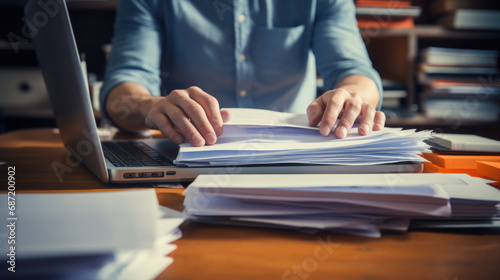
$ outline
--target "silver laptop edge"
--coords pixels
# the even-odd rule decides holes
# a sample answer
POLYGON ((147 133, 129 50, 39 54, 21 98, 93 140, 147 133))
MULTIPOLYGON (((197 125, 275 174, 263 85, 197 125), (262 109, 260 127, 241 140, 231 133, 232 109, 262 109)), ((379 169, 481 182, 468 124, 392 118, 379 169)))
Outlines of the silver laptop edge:
POLYGON ((43 75, 61 137, 66 147, 76 160, 81 162, 105 183, 109 182, 109 177, 99 139, 90 101, 90 95, 81 68, 78 54, 65 1, 53 1, 53 9, 49 15, 40 5, 38 0, 30 0, 25 7, 25 14, 27 19, 33 19, 43 13, 47 19, 46 24, 37 28, 32 37, 36 53, 43 75))

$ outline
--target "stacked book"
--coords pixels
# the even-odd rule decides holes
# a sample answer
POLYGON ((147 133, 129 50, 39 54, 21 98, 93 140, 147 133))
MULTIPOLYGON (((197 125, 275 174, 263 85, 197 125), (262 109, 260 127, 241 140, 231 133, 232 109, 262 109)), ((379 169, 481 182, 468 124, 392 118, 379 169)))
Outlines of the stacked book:
POLYGON ((434 0, 429 2, 429 15, 433 17, 437 23, 452 29, 475 30, 500 30, 500 4, 498 1, 484 0, 477 0, 473 1, 467 0, 434 0))
POLYGON ((479 50, 430 47, 422 50, 419 72, 419 82, 424 90, 425 102, 424 107, 428 117, 442 119, 458 119, 496 121, 500 112, 500 105, 496 101, 500 96, 500 85, 498 60, 500 52, 493 50, 479 50))
POLYGON ((408 94, 405 83, 400 83, 392 80, 382 79, 383 93, 383 97, 381 109, 385 114, 387 118, 396 118, 400 116, 402 112, 402 104, 405 98, 407 98, 408 94))
MULTIPOLYGON (((153 189, 127 191, 80 193, 22 193, 15 196, 16 207, 2 204, 0 208, 0 216, 9 226, 0 228, 2 239, 0 243, 1 260, 4 265, 0 277, 4 279, 149 279, 154 279, 173 262, 172 258, 166 256, 177 248, 175 244, 169 244, 182 236, 178 226, 183 222, 182 213, 159 206, 156 193, 153 189)), ((7 194, 0 194, 0 200, 12 202, 11 198, 7 201, 7 194)))
POLYGON ((287 175, 226 175, 222 181, 220 175, 200 175, 185 191, 185 212, 190 220, 207 223, 283 228, 313 233, 323 230, 372 237, 379 237, 382 231, 406 232, 410 226, 422 228, 449 228, 500 227, 499 213, 500 191, 488 185, 486 180, 463 174, 423 174, 362 174, 354 175, 342 174, 305 175, 301 174, 287 175))
POLYGON ((421 8, 417 6, 412 6, 410 0, 355 0, 356 8, 356 15, 359 28, 376 29, 410 29, 414 28, 414 19, 420 16, 421 8))
POLYGON ((428 151, 428 145, 422 141, 432 136, 430 131, 403 130, 399 128, 385 128, 379 131, 374 131, 366 136, 359 135, 357 126, 353 127, 345 139, 338 139, 333 132, 327 137, 321 135, 318 127, 309 127, 308 122, 308 117, 304 114, 285 113, 258 109, 236 109, 228 109, 231 115, 230 121, 224 124, 224 132, 218 139, 216 144, 202 147, 194 147, 188 143, 181 144, 178 155, 174 163, 179 166, 188 166, 192 167, 264 164, 282 163, 321 164, 353 166, 384 164, 400 162, 420 162, 425 160, 419 154, 428 151))

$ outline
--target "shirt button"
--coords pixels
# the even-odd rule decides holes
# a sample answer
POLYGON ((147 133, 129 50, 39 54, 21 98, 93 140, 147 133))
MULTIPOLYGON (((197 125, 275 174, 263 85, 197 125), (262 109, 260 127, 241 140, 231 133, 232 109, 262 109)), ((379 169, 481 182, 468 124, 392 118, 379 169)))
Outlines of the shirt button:
POLYGON ((246 57, 244 54, 240 54, 239 56, 239 60, 241 61, 245 61, 246 57))
POLYGON ((247 91, 245 90, 241 90, 239 93, 240 97, 245 97, 247 95, 247 91))
POLYGON ((244 22, 246 18, 245 15, 241 14, 238 16, 238 19, 241 24, 242 23, 244 22))

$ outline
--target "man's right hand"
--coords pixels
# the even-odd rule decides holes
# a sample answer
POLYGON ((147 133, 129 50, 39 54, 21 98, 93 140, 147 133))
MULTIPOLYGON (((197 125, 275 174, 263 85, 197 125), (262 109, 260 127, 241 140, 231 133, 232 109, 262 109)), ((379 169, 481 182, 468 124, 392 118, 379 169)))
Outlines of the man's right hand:
POLYGON ((228 117, 228 111, 221 112, 219 108, 219 103, 215 98, 202 90, 198 87, 193 86, 185 90, 174 90, 168 96, 158 99, 146 114, 145 123, 150 129, 158 129, 168 138, 172 141, 179 144, 184 142, 186 138, 193 146, 214 145, 218 137, 223 133, 223 116, 228 117))
POLYGON ((147 90, 140 85, 129 83, 123 83, 114 88, 110 93, 106 104, 108 113, 114 122, 125 129, 133 131, 139 131, 146 128, 157 129, 161 131, 163 135, 175 143, 179 144, 184 143, 186 139, 194 146, 212 145, 216 143, 217 137, 221 135, 223 131, 223 122, 226 122, 230 117, 228 111, 220 111, 218 101, 213 97, 199 88, 194 86, 184 90, 175 90, 165 97, 152 97, 147 90), (114 114, 117 103, 124 103, 129 109, 129 114, 114 114))

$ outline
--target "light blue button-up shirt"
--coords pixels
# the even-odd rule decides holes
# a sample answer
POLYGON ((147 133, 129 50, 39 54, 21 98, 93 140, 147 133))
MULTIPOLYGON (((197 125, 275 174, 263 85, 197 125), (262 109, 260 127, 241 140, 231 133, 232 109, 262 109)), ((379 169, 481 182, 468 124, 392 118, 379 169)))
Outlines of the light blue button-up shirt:
POLYGON ((112 88, 123 82, 133 82, 141 85, 157 96, 166 95, 175 89, 185 89, 191 86, 197 86, 217 98, 222 108, 234 107, 261 108, 290 112, 305 113, 307 107, 316 97, 316 70, 318 69, 325 82, 325 89, 333 89, 340 80, 352 74, 364 75, 375 81, 382 94, 381 82, 378 73, 373 69, 357 27, 353 0, 147 0, 120 0, 118 9, 111 54, 108 63, 101 93, 101 105, 103 109, 107 95, 112 88))

